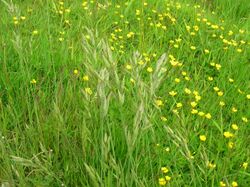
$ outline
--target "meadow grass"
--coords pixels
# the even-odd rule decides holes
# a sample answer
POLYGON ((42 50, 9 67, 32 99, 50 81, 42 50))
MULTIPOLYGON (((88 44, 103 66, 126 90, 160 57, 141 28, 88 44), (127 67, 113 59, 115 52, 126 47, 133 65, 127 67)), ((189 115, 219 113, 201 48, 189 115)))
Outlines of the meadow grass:
POLYGON ((0 183, 1 187, 20 186, 103 186, 108 187, 119 186, 163 186, 184 187, 195 186, 246 187, 250 186, 250 171, 248 166, 250 153, 250 101, 249 4, 247 0, 228 1, 210 0, 182 0, 178 1, 164 0, 95 1, 51 0, 0 0, 0 166, 0 183))

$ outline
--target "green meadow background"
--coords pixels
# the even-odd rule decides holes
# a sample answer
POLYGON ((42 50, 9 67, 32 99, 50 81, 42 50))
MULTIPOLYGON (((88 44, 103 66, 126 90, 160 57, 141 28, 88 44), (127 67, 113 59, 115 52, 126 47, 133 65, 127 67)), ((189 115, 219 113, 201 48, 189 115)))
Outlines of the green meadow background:
POLYGON ((70 0, 0 0, 0 187, 20 186, 27 187, 63 186, 126 187, 138 186, 203 187, 246 187, 250 186, 250 171, 249 167, 250 155, 250 39, 249 35, 250 23, 249 17, 250 3, 246 0, 130 0, 126 1, 120 0, 113 1, 107 0, 78 1, 70 0))

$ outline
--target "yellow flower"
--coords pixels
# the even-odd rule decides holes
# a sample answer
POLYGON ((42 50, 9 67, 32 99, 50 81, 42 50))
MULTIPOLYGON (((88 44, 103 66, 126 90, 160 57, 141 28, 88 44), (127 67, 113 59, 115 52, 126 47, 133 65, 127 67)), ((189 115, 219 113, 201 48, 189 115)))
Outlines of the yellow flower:
POLYGON ((155 101, 156 105, 159 106, 159 107, 164 105, 163 102, 163 101, 158 99, 158 100, 155 101))
POLYGON ((181 108, 183 106, 182 103, 177 103, 176 106, 177 108, 181 108))
POLYGON ((220 70, 221 69, 221 65, 220 64, 216 64, 215 66, 217 70, 220 70))
POLYGON ((76 76, 79 72, 76 68, 73 72, 76 76))
POLYGON ((247 169, 248 165, 247 161, 246 163, 245 161, 242 165, 243 168, 246 169, 247 169))
POLYGON ((201 135, 199 136, 200 140, 201 141, 205 142, 206 140, 206 136, 205 135, 201 135))
POLYGON ((162 186, 166 185, 166 181, 165 178, 159 178, 159 185, 162 186))
POLYGON ((230 184, 232 184, 232 187, 238 187, 238 183, 235 181, 234 181, 230 184))
POLYGON ((167 175, 166 177, 165 175, 165 180, 168 181, 172 180, 171 179, 171 177, 167 175))
POLYGON ((134 32, 130 32, 127 34, 127 38, 130 38, 134 36, 136 34, 134 32))
POLYGON ((168 121, 167 120, 167 118, 163 116, 161 116, 161 120, 164 122, 168 121))
POLYGON ((191 112, 193 114, 197 114, 198 112, 198 110, 194 109, 192 109, 191 112))
POLYGON ((168 173, 169 171, 167 167, 161 167, 161 171, 164 173, 168 173))
POLYGON ((232 149, 234 147, 234 143, 230 141, 228 143, 228 148, 232 149))
POLYGON ((170 90, 169 95, 173 96, 177 95, 177 92, 173 91, 171 91, 170 90))
POLYGON ((237 51, 239 53, 243 52, 242 51, 242 49, 238 48, 237 51))
POLYGON ((38 30, 34 30, 32 33, 33 35, 37 35, 38 34, 38 30))
POLYGON ((199 29, 200 28, 196 25, 192 27, 195 29, 193 30, 198 31, 199 29))
POLYGON ((231 109, 233 113, 236 113, 238 111, 235 107, 231 107, 233 108, 231 109))
POLYGON ((24 16, 19 17, 22 19, 20 20, 24 20, 23 21, 27 18, 24 16))
POLYGON ((232 130, 238 130, 239 129, 237 125, 236 124, 232 124, 232 126, 230 126, 234 129, 232 130))
POLYGON ((132 78, 130 78, 130 82, 134 84, 135 82, 136 81, 132 78))
POLYGON ((195 46, 191 46, 190 49, 192 50, 196 50, 196 47, 195 46))
POLYGON ((175 82, 178 83, 180 82, 180 79, 179 78, 175 78, 175 82))
POLYGON ((196 101, 197 101, 201 100, 201 96, 197 95, 195 97, 196 101))
POLYGON ((204 116, 205 114, 205 113, 201 111, 197 114, 200 116, 204 116))
POLYGON ((225 102, 221 101, 220 100, 219 105, 223 107, 224 105, 225 107, 225 102))
POLYGON ((190 93, 191 95, 191 90, 187 88, 186 89, 185 87, 184 92, 189 95, 190 93))
POLYGON ((226 183, 222 181, 220 181, 220 187, 226 187, 226 183))
POLYGON ((223 133, 224 137, 227 138, 232 138, 234 136, 231 132, 227 131, 223 133))
POLYGON ((204 50, 205 54, 209 54, 209 50, 207 49, 204 50))
POLYGON ((229 82, 232 83, 235 81, 231 78, 229 78, 229 82))
POLYGON ((91 88, 87 87, 86 86, 85 91, 88 95, 92 95, 93 92, 92 92, 91 88))
POLYGON ((217 87, 212 88, 214 89, 214 91, 218 92, 220 89, 217 87))
POLYGON ((250 94, 249 94, 245 97, 248 97, 246 98, 250 100, 250 94))
POLYGON ((199 92, 195 90, 194 89, 193 93, 195 96, 199 95, 199 92))
POLYGON ((214 164, 210 162, 209 161, 208 166, 209 168, 214 169, 216 166, 216 164, 214 164))
POLYGON ((208 79, 209 81, 213 81, 213 77, 209 76, 208 79))
POLYGON ((58 40, 61 42, 64 41, 64 38, 60 37, 58 40))
POLYGON ((198 104, 194 101, 190 103, 192 107, 196 107, 197 105, 198 104))
POLYGON ((221 91, 220 90, 217 94, 219 95, 217 96, 223 96, 224 93, 221 91))
POLYGON ((129 64, 127 64, 126 67, 127 70, 131 70, 132 68, 133 67, 129 64))
POLYGON ((36 84, 38 82, 34 79, 33 79, 29 82, 32 84, 36 84))
POLYGON ((153 68, 152 67, 148 67, 147 70, 147 72, 152 73, 153 72, 153 68))
POLYGON ((212 117, 210 113, 208 113, 204 116, 208 119, 211 119, 212 117))
POLYGON ((89 76, 88 75, 84 75, 82 79, 84 81, 89 81, 89 76))
POLYGON ((228 33, 229 36, 233 35, 233 31, 230 30, 228 33))
POLYGON ((246 123, 248 122, 248 119, 246 117, 242 117, 242 121, 246 123))

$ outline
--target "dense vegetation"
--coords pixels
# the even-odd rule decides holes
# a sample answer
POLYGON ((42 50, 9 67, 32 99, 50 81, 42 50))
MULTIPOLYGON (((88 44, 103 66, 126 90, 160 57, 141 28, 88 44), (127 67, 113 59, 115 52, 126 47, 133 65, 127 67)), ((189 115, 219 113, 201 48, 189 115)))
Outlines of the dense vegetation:
POLYGON ((20 186, 103 186, 107 187, 120 186, 167 186, 180 187, 197 186, 246 187, 250 186, 250 170, 248 166, 250 159, 250 60, 249 15, 250 5, 248 0, 209 0, 205 1, 183 0, 135 0, 121 1, 102 0, 84 1, 62 0, 0 0, 0 161, 0 183, 1 187, 20 186))

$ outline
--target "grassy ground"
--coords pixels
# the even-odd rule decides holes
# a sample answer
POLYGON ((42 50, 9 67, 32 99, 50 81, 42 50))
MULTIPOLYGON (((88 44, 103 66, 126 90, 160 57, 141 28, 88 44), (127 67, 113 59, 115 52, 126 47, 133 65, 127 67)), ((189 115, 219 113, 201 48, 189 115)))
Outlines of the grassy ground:
POLYGON ((248 0, 202 1, 180 0, 179 2, 167 0, 92 1, 54 0, 0 0, 0 172, 0 183, 1 187, 18 186, 103 186, 109 187, 118 186, 171 186, 175 187, 204 186, 231 186, 248 187, 250 183, 250 170, 248 166, 250 159, 250 100, 249 5, 248 0))

